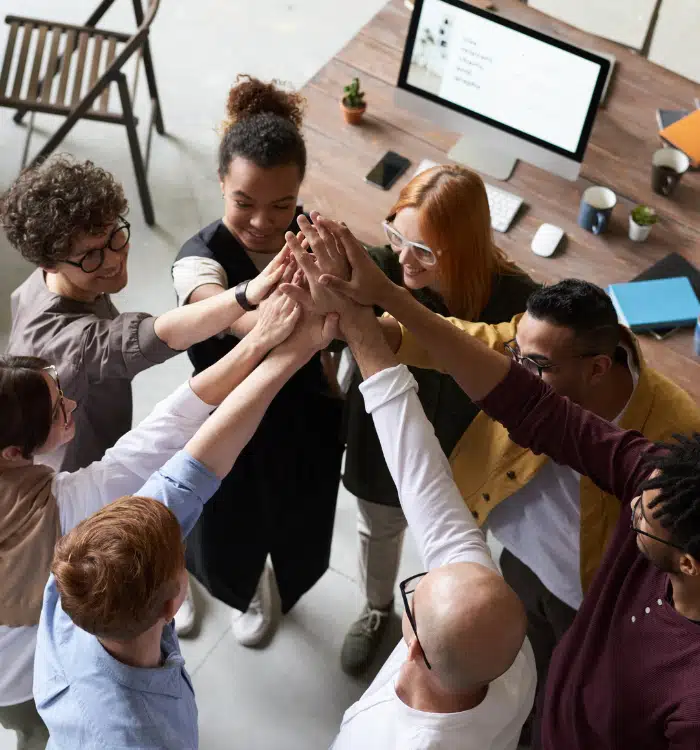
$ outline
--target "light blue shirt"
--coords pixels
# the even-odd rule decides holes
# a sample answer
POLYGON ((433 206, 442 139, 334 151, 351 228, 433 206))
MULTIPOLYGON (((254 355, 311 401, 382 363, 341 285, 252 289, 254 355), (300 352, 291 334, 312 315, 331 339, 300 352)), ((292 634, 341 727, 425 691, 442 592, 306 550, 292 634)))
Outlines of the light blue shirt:
MULTIPOLYGON (((39 627, 34 672, 34 695, 38 710, 50 732, 49 750, 195 750, 198 746, 197 710, 191 681, 186 671, 172 622, 164 628, 161 643, 163 666, 156 668, 135 668, 117 661, 105 650, 96 637, 77 627, 63 610, 53 574, 45 590, 39 627)), ((177 515, 185 537, 195 524, 204 506, 221 484, 218 478, 184 451, 180 451, 149 479, 137 494, 161 501, 177 515)))

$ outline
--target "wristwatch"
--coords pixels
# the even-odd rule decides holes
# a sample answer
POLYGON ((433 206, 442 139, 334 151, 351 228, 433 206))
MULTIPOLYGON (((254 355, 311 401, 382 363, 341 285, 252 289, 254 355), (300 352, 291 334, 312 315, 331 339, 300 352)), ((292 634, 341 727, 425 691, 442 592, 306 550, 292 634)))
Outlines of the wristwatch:
POLYGON ((258 306, 250 303, 246 294, 248 285, 251 280, 246 280, 236 285, 234 292, 235 298, 240 307, 245 311, 254 311, 258 306))

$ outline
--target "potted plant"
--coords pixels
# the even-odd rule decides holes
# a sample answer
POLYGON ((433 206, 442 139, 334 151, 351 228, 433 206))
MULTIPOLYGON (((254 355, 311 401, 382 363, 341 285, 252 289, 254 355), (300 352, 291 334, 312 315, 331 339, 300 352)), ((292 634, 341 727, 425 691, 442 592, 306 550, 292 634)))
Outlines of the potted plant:
POLYGON ((360 89, 360 83, 359 78, 355 77, 349 85, 344 87, 344 95, 341 101, 341 105, 346 123, 354 125, 359 124, 366 109, 366 103, 364 99, 365 94, 360 89))
POLYGON ((651 207, 643 205, 637 205, 631 212, 629 218, 629 238, 634 241, 639 242, 646 241, 651 231, 652 227, 658 220, 658 216, 655 211, 651 207))

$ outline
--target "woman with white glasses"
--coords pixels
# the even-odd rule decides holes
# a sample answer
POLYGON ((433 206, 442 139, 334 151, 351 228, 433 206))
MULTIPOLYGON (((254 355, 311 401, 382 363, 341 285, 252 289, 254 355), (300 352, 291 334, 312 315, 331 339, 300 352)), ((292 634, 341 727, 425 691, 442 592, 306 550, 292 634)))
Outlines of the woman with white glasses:
MULTIPOLYGON (((441 315, 489 323, 500 323, 523 311, 528 297, 537 286, 493 243, 488 202, 483 182, 477 174, 454 164, 424 170, 405 186, 383 225, 389 245, 369 250, 373 258, 391 280, 406 287, 423 305, 441 315)), ((370 665, 381 641, 393 605, 394 591, 406 522, 370 416, 366 414, 358 386, 362 379, 356 374, 346 400, 347 446, 344 486, 358 498, 358 528, 360 540, 360 576, 367 600, 362 612, 345 637, 341 657, 342 668, 349 674, 360 674, 370 665)), ((415 369, 419 398, 447 457, 479 411, 449 376, 426 370, 415 369)))

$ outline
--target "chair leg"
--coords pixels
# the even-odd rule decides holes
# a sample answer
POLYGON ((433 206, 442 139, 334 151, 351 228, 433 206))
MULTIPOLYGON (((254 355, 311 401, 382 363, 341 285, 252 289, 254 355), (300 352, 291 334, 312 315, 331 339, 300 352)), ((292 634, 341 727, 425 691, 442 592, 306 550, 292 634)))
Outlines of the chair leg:
POLYGON ((27 162, 31 138, 34 130, 34 125, 36 112, 32 111, 30 118, 30 122, 28 130, 22 157, 21 166, 21 170, 25 169, 27 162))
POLYGON ((143 58, 144 70, 146 77, 150 96, 152 100, 156 104, 155 119, 155 128, 159 135, 165 135, 165 130, 162 115, 162 109, 159 97, 149 42, 146 40, 143 46, 143 58))
MULTIPOLYGON (((159 135, 164 135, 165 131, 162 116, 162 109, 160 103, 156 82, 149 41, 147 37, 142 47, 142 55, 149 92, 151 100, 153 100, 157 103, 157 107, 155 123, 156 129, 159 135)), ((136 22, 139 27, 142 24, 144 16, 141 0, 132 0, 136 22)))
POLYGON ((83 102, 80 106, 70 113, 58 129, 40 151, 32 160, 29 166, 32 167, 43 161, 57 148, 84 113, 88 110, 92 102, 83 102))
POLYGON ((119 74, 117 81, 132 159, 145 221, 148 226, 152 226, 155 222, 154 211, 146 174, 145 166, 140 148, 128 87, 124 74, 119 74))

